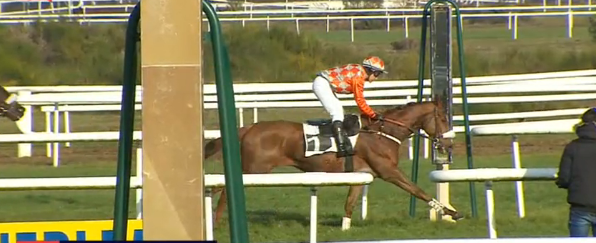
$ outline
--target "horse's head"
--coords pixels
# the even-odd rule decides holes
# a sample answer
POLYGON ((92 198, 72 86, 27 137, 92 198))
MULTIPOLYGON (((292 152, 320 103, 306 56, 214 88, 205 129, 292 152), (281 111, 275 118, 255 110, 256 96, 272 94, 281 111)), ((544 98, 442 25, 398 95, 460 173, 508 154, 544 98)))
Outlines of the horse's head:
POLYGON ((410 130, 410 134, 415 133, 417 129, 422 129, 434 143, 438 151, 444 154, 453 147, 453 143, 451 139, 455 137, 455 133, 449 129, 448 117, 444 110, 444 105, 439 101, 427 101, 429 102, 412 103, 386 111, 384 115, 386 121, 406 128, 410 130))
POLYGON ((0 86, 0 116, 4 116, 8 118, 12 121, 17 121, 22 118, 26 109, 16 101, 17 97, 15 94, 10 94, 7 90, 0 86))

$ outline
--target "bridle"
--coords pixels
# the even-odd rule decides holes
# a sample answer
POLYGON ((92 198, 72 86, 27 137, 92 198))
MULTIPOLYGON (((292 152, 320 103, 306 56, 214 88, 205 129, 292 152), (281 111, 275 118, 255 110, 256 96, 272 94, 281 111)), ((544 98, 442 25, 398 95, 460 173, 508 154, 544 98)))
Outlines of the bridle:
MULTIPOLYGON (((385 125, 384 123, 387 122, 408 129, 412 134, 407 138, 411 138, 416 134, 433 141, 434 146, 440 146, 439 139, 448 138, 454 138, 455 134, 452 130, 444 132, 440 132, 436 131, 434 136, 429 136, 416 131, 420 129, 414 129, 411 127, 400 121, 389 118, 378 119, 374 122, 363 128, 361 131, 375 134, 380 135, 389 139, 401 145, 401 141, 397 138, 384 132, 383 129, 385 125), (372 130, 367 127, 378 123, 380 122, 380 127, 379 131, 372 130)), ((435 129, 439 129, 438 123, 439 121, 439 113, 437 107, 433 107, 433 117, 435 124, 435 129)))

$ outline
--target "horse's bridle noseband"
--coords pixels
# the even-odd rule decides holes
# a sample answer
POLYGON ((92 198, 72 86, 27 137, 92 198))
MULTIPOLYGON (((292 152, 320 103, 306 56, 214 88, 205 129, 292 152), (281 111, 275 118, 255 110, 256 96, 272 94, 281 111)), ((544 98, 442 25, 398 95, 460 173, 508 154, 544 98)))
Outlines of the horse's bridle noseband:
MULTIPOLYGON (((455 138, 455 132, 451 130, 443 133, 435 132, 435 135, 431 137, 420 133, 416 130, 407 125, 402 122, 389 118, 383 118, 381 119, 377 119, 373 124, 380 122, 380 127, 379 131, 375 131, 368 129, 366 126, 363 131, 367 132, 371 132, 379 134, 385 136, 385 137, 390 136, 383 132, 384 122, 388 122, 395 125, 403 127, 409 130, 412 134, 408 138, 413 136, 418 133, 418 135, 431 140, 438 145, 439 139, 448 138, 455 138)), ((436 107, 433 110, 433 116, 435 123, 435 129, 438 129, 438 111, 436 107)), ((389 138, 392 140, 398 140, 395 138, 389 138)))

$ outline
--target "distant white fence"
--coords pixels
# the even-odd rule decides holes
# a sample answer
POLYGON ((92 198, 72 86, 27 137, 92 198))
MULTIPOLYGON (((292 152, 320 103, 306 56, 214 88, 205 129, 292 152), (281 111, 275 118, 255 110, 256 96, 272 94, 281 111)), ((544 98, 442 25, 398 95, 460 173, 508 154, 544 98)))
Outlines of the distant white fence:
MULTIPOLYGON (((398 19, 405 21, 403 25, 406 39, 409 37, 409 20, 421 18, 422 8, 386 8, 382 9, 354 9, 332 10, 314 10, 302 9, 280 10, 224 11, 219 11, 218 15, 221 22, 241 22, 243 26, 247 22, 266 22, 268 29, 271 21, 290 21, 295 22, 297 32, 300 33, 300 21, 326 21, 326 28, 329 33, 330 21, 335 20, 350 21, 351 42, 354 42, 354 21, 363 20, 387 20, 386 28, 389 33, 391 26, 390 21, 398 19), (357 16, 364 13, 368 16, 357 16), (294 15, 310 15, 298 17, 294 15)), ((573 37, 574 18, 584 16, 591 16, 595 14, 593 10, 596 6, 592 4, 591 0, 588 0, 588 5, 546 6, 546 1, 543 6, 485 7, 460 7, 461 19, 480 18, 502 18, 507 20, 507 28, 512 31, 512 39, 518 39, 518 19, 526 17, 563 17, 567 23, 566 33, 569 39, 573 37)), ((76 21, 80 23, 127 23, 130 12, 104 13, 87 13, 84 9, 82 14, 72 13, 72 7, 69 13, 56 14, 52 13, 40 13, 36 15, 26 14, 20 14, 0 15, 0 24, 24 24, 39 21, 45 22, 50 21, 57 21, 61 19, 68 21, 76 21)), ((130 5, 125 11, 131 11, 134 5, 130 5)))
MULTIPOLYGON (((436 183, 453 182, 467 182, 471 181, 478 182, 485 182, 486 205, 487 213, 487 221, 488 235, 490 239, 496 239, 497 235, 495 219, 494 198, 494 194, 492 188, 493 181, 535 181, 556 180, 558 169, 554 168, 513 169, 483 168, 480 169, 462 169, 442 171, 432 171, 429 176, 431 181, 436 183)), ((562 241, 557 242, 570 242, 566 239, 562 241)), ((546 242, 542 238, 539 242, 546 242)), ((503 241, 507 243, 512 241, 503 241)))
MULTIPOLYGON (((409 26, 409 20, 416 20, 421 18, 422 8, 410 8, 408 9, 367 9, 345 10, 326 10, 322 11, 302 10, 294 10, 290 11, 280 10, 246 11, 234 11, 218 13, 221 22, 241 22, 243 26, 248 22, 265 22, 268 30, 271 22, 277 21, 294 22, 295 24, 297 33, 300 33, 300 22, 309 21, 326 21, 326 32, 330 32, 330 22, 341 20, 350 22, 350 40, 354 43, 355 35, 354 21, 365 20, 386 20, 386 31, 390 33, 391 27, 391 20, 400 20, 404 21, 403 27, 404 31, 404 37, 408 39, 410 35, 409 26), (307 16, 296 16, 294 15, 309 15, 307 16), (365 16, 357 14, 367 14, 365 16)), ((482 7, 484 8, 460 8, 460 16, 462 20, 471 19, 495 18, 506 20, 507 27, 511 32, 512 39, 518 39, 518 22, 519 18, 533 17, 564 17, 567 25, 566 34, 569 39, 573 37, 574 20, 576 17, 589 16, 593 16, 596 12, 592 11, 596 5, 587 5, 549 6, 482 7)))
MULTIPOLYGON (((38 133, 16 134, 0 134, 0 143, 28 143, 53 142, 54 147, 52 151, 53 166, 58 168, 60 161, 58 142, 71 142, 76 141, 80 142, 99 141, 119 141, 119 131, 114 132, 82 132, 58 134, 50 133, 38 133)), ((208 138, 215 138, 220 137, 220 131, 206 130, 203 135, 208 138)), ((142 141, 142 135, 141 131, 133 131, 133 141, 142 141)))
MULTIPOLYGON (((583 70, 579 71, 474 77, 467 77, 469 104, 525 102, 548 102, 592 100, 596 99, 596 70, 583 70), (533 95, 519 95, 520 92, 533 92, 533 95)), ((30 106, 40 106, 46 117, 46 132, 60 134, 60 113, 64 114, 64 125, 66 134, 70 134, 70 112, 119 111, 121 99, 121 86, 32 86, 30 87, 6 87, 9 91, 19 93, 18 101, 29 109, 24 118, 17 123, 22 133, 32 133, 33 118, 30 106)), ((252 109, 254 123, 258 121, 258 110, 265 108, 320 108, 321 106, 312 92, 310 82, 298 83, 258 83, 234 85, 236 105, 239 113, 240 126, 244 125, 244 109, 252 109)), ((418 81, 410 80, 401 81, 379 81, 366 85, 365 97, 370 105, 381 106, 393 106, 415 101, 418 81)), ((472 122, 486 122, 497 123, 501 120, 524 118, 529 119, 559 119, 563 116, 580 115, 587 107, 568 109, 506 113, 474 114, 469 116, 472 122)), ((204 89, 204 109, 217 109, 215 84, 205 84, 204 89)), ((31 155, 31 145, 25 140, 19 140, 13 135, 14 142, 19 144, 19 157, 31 155)), ((454 79, 454 104, 461 104, 460 79, 454 79)), ((52 156, 56 165, 58 143, 47 143, 47 157, 52 156)), ((344 106, 356 106, 351 95, 338 95, 344 106)), ((141 110, 142 88, 137 85, 136 110, 141 110)), ((219 137, 218 131, 207 130, 205 136, 208 139, 219 137)), ((425 97, 431 94, 428 85, 431 81, 425 80, 425 97)), ((425 157, 428 157, 428 141, 425 140, 425 157)), ((463 132, 463 126, 455 126, 455 132, 463 132)), ((462 121, 463 117, 459 115, 453 118, 457 121, 462 121)), ((410 144, 409 152, 412 159, 413 150, 410 144)), ((64 136, 62 141, 68 142, 68 136, 64 136)), ((116 132, 109 136, 117 136, 116 132)), ((472 128, 478 126, 473 124, 472 128)))
MULTIPOLYGON (((310 172, 308 173, 284 173, 262 174, 247 174, 243 175, 243 182, 245 187, 311 187, 310 233, 309 242, 312 243, 317 242, 317 187, 330 186, 363 185, 371 184, 374 178, 370 173, 332 173, 310 172)), ((0 191, 11 190, 59 190, 92 189, 111 189, 115 188, 116 182, 116 177, 78 177, 74 178, 29 178, 7 179, 0 179, 0 191)), ((224 175, 218 174, 205 174, 205 186, 207 189, 205 196, 205 211, 207 240, 214 240, 213 234, 212 197, 210 188, 225 187, 225 179, 224 175)), ((131 188, 137 189, 137 206, 143 201, 139 201, 140 191, 142 187, 142 177, 131 177, 131 188)), ((137 175, 143 174, 137 171, 137 175)))

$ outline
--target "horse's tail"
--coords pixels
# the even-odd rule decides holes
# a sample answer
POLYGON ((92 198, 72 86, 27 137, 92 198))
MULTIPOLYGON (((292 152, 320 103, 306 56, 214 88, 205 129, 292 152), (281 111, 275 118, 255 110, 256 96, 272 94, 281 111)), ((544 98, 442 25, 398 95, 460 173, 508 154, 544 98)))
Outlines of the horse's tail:
MULTIPOLYGON (((220 151, 221 151, 223 146, 221 137, 218 138, 213 140, 212 140, 205 145, 204 154, 204 159, 208 159, 209 158, 220 151)), ((242 140, 247 131, 254 125, 252 124, 247 126, 239 128, 238 133, 239 139, 242 140)))

